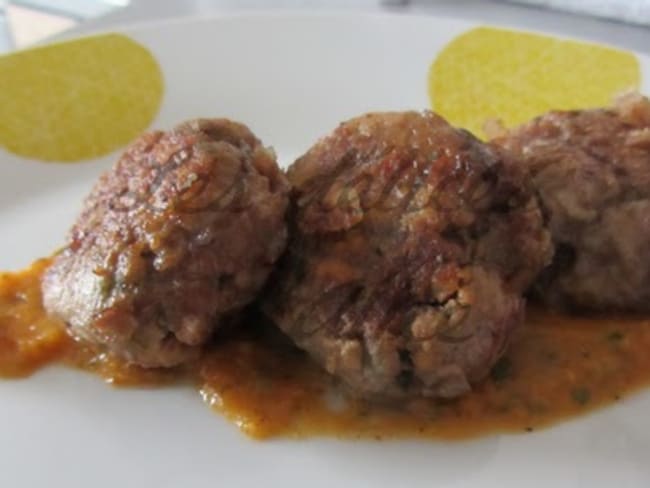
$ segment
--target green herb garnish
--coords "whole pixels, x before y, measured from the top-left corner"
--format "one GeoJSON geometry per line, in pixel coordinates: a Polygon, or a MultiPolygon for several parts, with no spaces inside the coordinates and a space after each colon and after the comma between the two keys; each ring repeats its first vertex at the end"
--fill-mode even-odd
{"type": "Polygon", "coordinates": [[[579,387],[573,389],[571,393],[572,399],[578,404],[582,406],[586,405],[590,400],[591,397],[590,390],[584,387],[579,387]]]}
{"type": "Polygon", "coordinates": [[[623,333],[619,331],[614,331],[610,333],[609,333],[607,337],[608,340],[612,342],[617,343],[621,341],[624,337],[623,333]]]}

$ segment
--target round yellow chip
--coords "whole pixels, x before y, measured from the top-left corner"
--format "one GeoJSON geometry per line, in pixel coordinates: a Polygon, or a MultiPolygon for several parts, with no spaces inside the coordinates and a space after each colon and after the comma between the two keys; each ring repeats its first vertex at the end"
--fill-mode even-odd
{"type": "Polygon", "coordinates": [[[516,125],[552,109],[565,110],[607,105],[615,93],[640,86],[640,65],[633,54],[608,47],[540,35],[493,28],[479,27],[462,34],[450,42],[439,54],[430,67],[429,76],[429,94],[433,109],[456,125],[466,128],[479,136],[483,135],[482,127],[487,119],[498,118],[507,126],[516,125]]]}
{"type": "Polygon", "coordinates": [[[107,34],[32,49],[0,57],[0,143],[7,150],[20,156],[49,161],[75,161],[97,157],[108,153],[128,143],[149,125],[158,111],[162,99],[163,89],[162,73],[156,61],[146,48],[125,36],[116,34],[107,34]]]}

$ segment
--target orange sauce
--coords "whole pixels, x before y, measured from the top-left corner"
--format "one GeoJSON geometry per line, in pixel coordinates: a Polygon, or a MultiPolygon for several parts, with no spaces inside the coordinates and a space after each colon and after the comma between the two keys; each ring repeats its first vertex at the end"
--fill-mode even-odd
{"type": "Polygon", "coordinates": [[[154,386],[171,383],[183,379],[187,376],[183,370],[151,370],[128,364],[113,356],[84,343],[75,341],[68,336],[62,322],[47,315],[42,307],[40,287],[41,275],[50,263],[50,259],[39,259],[25,270],[15,273],[0,273],[0,378],[15,378],[26,377],[48,364],[56,363],[89,371],[98,374],[108,382],[117,386],[154,386]]]}
{"type": "Polygon", "coordinates": [[[148,370],[128,365],[110,355],[69,339],[62,323],[46,316],[41,304],[40,277],[49,260],[39,260],[22,272],[0,274],[0,377],[24,377],[48,364],[59,363],[95,372],[116,385],[152,386],[182,381],[194,381],[205,401],[252,437],[332,435],[342,437],[414,437],[456,439],[479,436],[493,432],[532,431],[612,403],[650,383],[650,318],[626,316],[571,317],[533,308],[525,325],[514,338],[508,353],[495,367],[488,378],[471,393],[457,400],[444,402],[419,400],[401,406],[374,405],[345,395],[332,379],[268,326],[258,319],[232,337],[214,344],[197,364],[182,370],[148,370]]]}

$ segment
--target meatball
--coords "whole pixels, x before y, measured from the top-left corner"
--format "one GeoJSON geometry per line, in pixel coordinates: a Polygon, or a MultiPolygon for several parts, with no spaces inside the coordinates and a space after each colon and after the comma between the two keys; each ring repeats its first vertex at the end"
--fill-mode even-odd
{"type": "Polygon", "coordinates": [[[44,304],[48,312],[64,320],[73,336],[102,345],[132,362],[147,367],[169,367],[192,359],[214,330],[232,321],[237,311],[254,299],[286,246],[287,232],[285,217],[289,194],[288,182],[276,163],[274,153],[263,146],[246,126],[224,119],[189,121],[168,132],[150,132],[137,139],[111,170],[103,174],[85,201],[83,210],[69,234],[68,242],[45,274],[42,285],[44,304]]]}
{"type": "Polygon", "coordinates": [[[512,331],[523,321],[524,303],[521,293],[550,258],[550,239],[543,225],[542,214],[519,173],[494,149],[478,141],[466,131],[454,129],[433,112],[373,113],[345,122],[296,161],[288,172],[294,199],[290,213],[291,239],[264,304],[267,314],[302,348],[308,351],[328,372],[341,378],[355,394],[385,400],[407,396],[454,397],[468,391],[471,384],[483,379],[504,351],[512,331]]]}
{"type": "Polygon", "coordinates": [[[637,94],[630,93],[618,99],[613,108],[548,113],[496,138],[495,142],[512,152],[530,174],[530,178],[537,193],[557,250],[552,264],[541,276],[534,287],[535,294],[552,306],[572,309],[650,311],[650,160],[650,100],[637,94]]]}

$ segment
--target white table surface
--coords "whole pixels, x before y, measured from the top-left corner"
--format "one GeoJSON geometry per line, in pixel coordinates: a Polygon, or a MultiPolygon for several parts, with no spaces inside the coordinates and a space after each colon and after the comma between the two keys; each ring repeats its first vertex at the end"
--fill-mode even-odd
{"type": "Polygon", "coordinates": [[[253,10],[312,9],[320,11],[330,9],[356,11],[388,11],[413,14],[447,16],[544,31],[616,45],[641,52],[650,52],[650,28],[532,7],[511,4],[502,1],[486,0],[425,0],[406,2],[398,0],[328,0],[278,0],[266,2],[257,0],[132,0],[128,7],[89,21],[66,33],[65,37],[101,30],[109,30],[112,26],[166,19],[201,17],[253,10]]]}

